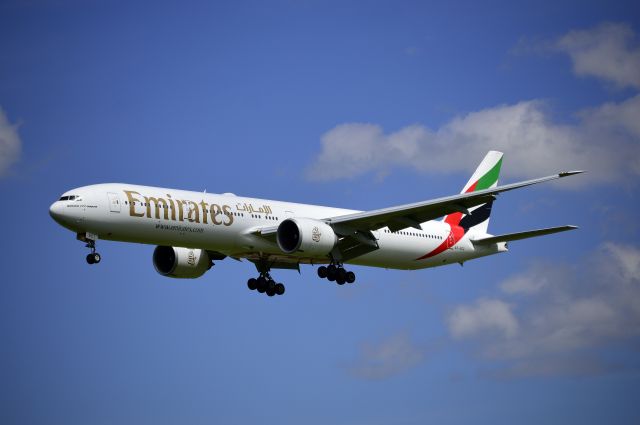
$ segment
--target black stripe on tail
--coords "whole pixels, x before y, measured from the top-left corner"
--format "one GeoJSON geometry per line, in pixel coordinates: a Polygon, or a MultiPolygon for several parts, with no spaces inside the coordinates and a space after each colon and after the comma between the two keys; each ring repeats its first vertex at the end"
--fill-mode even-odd
{"type": "Polygon", "coordinates": [[[489,218],[491,211],[493,200],[477,208],[468,215],[464,216],[461,220],[459,225],[464,229],[465,233],[471,228],[485,221],[489,218]]]}

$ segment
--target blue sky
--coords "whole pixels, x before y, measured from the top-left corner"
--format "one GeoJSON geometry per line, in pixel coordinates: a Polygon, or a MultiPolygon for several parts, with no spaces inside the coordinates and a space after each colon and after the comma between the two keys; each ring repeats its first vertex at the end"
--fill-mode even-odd
{"type": "Polygon", "coordinates": [[[214,423],[348,424],[497,423],[639,423],[640,252],[637,213],[640,164],[640,17],[635,2],[297,2],[212,2],[4,1],[0,5],[0,214],[3,224],[0,296],[0,421],[7,424],[214,423]],[[580,225],[579,231],[511,244],[511,253],[455,266],[411,272],[356,268],[358,284],[342,287],[317,279],[314,268],[274,273],[287,287],[287,296],[271,299],[247,290],[245,281],[256,273],[251,264],[224,260],[199,280],[179,281],[158,276],[151,265],[152,246],[99,242],[102,264],[87,267],[84,247],[48,217],[48,207],[63,191],[87,184],[116,181],[322,204],[365,210],[457,193],[488,149],[504,150],[503,183],[568,169],[588,169],[590,173],[564,181],[502,195],[493,210],[490,232],[501,233],[562,224],[580,225]]]}

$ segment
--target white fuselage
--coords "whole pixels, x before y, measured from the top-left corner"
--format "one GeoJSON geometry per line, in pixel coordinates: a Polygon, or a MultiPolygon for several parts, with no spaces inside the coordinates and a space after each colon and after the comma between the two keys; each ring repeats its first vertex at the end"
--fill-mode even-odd
{"type": "MultiPolygon", "coordinates": [[[[260,258],[283,262],[320,264],[330,262],[329,256],[308,257],[303,253],[284,254],[277,244],[254,233],[258,228],[277,227],[284,219],[298,217],[320,220],[358,212],[353,210],[242,197],[231,194],[216,194],[116,183],[86,186],[68,191],[50,207],[51,216],[59,223],[74,232],[91,234],[106,240],[202,249],[219,252],[231,257],[256,260],[260,258]]],[[[423,259],[419,259],[447,242],[451,226],[442,221],[429,221],[421,224],[421,230],[409,228],[396,232],[383,228],[373,232],[380,249],[347,261],[352,264],[397,269],[417,269],[461,262],[507,250],[503,244],[480,247],[474,246],[467,235],[436,255],[423,259]]]]}

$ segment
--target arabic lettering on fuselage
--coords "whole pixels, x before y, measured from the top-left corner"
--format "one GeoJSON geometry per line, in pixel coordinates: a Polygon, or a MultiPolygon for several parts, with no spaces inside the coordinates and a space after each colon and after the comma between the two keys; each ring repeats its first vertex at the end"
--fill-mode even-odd
{"type": "Polygon", "coordinates": [[[256,209],[251,203],[237,203],[236,206],[237,211],[245,212],[250,213],[256,213],[270,215],[274,213],[269,205],[264,205],[256,209]]]}

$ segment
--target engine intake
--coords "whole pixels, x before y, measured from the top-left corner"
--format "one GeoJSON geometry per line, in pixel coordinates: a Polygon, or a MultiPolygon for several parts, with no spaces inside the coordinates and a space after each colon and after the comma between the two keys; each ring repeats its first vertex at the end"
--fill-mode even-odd
{"type": "Polygon", "coordinates": [[[154,251],[153,256],[153,263],[155,268],[158,273],[164,276],[176,278],[198,278],[211,268],[212,262],[207,252],[201,249],[195,249],[178,247],[162,246],[157,246],[154,251]]]}
{"type": "Polygon", "coordinates": [[[319,220],[307,218],[290,218],[285,220],[278,226],[277,235],[277,241],[278,245],[283,252],[287,254],[292,254],[296,252],[303,253],[311,257],[316,256],[324,256],[330,253],[337,243],[338,238],[331,227],[325,223],[319,220]]]}

